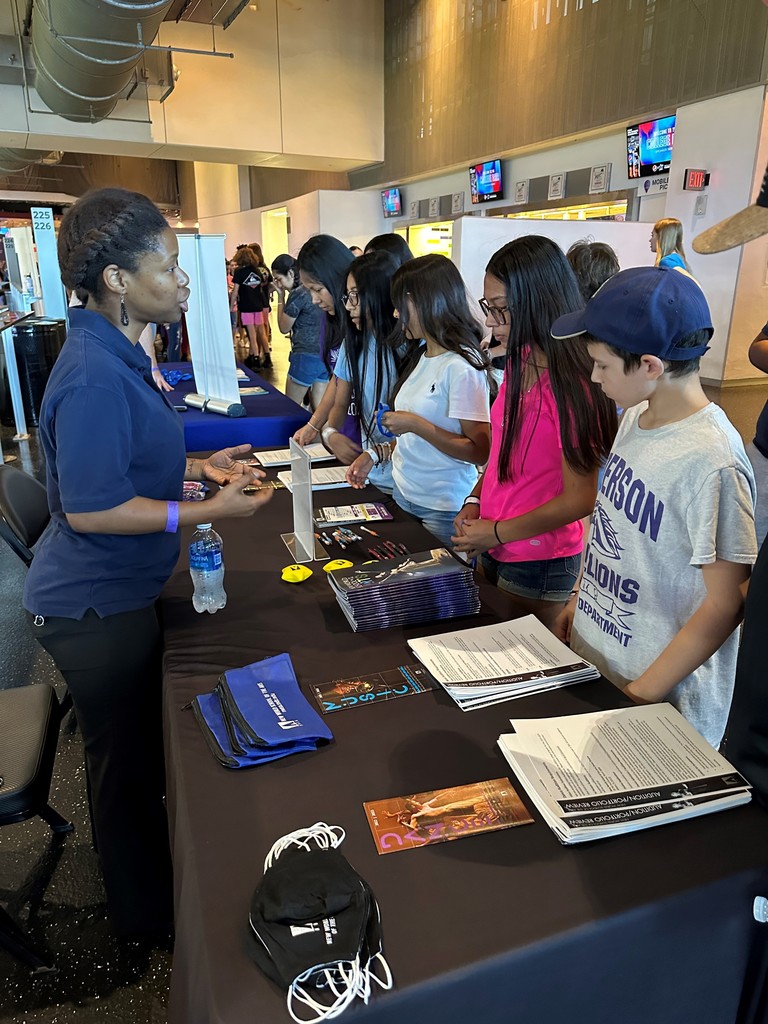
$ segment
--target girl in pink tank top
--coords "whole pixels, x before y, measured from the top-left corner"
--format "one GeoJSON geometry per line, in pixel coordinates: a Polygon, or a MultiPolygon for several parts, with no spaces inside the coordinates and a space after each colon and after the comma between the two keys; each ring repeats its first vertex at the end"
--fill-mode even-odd
{"type": "Polygon", "coordinates": [[[488,465],[455,520],[455,549],[480,558],[485,574],[510,596],[514,614],[535,613],[547,626],[553,622],[577,580],[584,540],[582,519],[594,509],[599,466],[610,449],[617,427],[615,407],[590,380],[592,366],[585,344],[580,339],[552,340],[549,327],[560,314],[583,307],[577,281],[561,249],[547,237],[531,235],[512,241],[493,255],[486,269],[482,307],[495,344],[505,344],[507,352],[504,381],[491,411],[492,440],[488,465]]]}

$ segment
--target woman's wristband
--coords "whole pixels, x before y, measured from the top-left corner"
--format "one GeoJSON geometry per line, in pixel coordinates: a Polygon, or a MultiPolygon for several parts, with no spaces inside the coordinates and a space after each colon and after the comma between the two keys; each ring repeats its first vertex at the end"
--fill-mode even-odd
{"type": "Polygon", "coordinates": [[[373,448],[364,449],[364,453],[368,455],[371,459],[374,465],[378,465],[381,460],[379,453],[373,448]]]}
{"type": "Polygon", "coordinates": [[[500,538],[498,530],[500,520],[496,520],[493,525],[493,529],[495,537],[499,545],[503,545],[505,542],[500,538]]]}
{"type": "Polygon", "coordinates": [[[462,508],[468,505],[480,505],[480,497],[471,494],[465,498],[463,503],[462,508]]]}
{"type": "Polygon", "coordinates": [[[178,532],[179,518],[179,501],[167,501],[167,517],[164,532],[172,534],[178,532]]]}
{"type": "Polygon", "coordinates": [[[327,445],[332,435],[339,432],[335,427],[325,425],[321,432],[321,437],[323,442],[327,445]]]}

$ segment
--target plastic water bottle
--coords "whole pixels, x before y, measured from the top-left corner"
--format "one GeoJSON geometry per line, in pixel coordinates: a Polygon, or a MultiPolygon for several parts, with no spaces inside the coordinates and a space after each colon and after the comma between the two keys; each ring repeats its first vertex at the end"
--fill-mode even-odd
{"type": "Polygon", "coordinates": [[[211,527],[211,523],[198,525],[189,546],[190,573],[194,586],[193,605],[198,614],[206,611],[212,614],[226,606],[227,597],[223,584],[225,570],[223,560],[223,543],[221,538],[211,527]]]}

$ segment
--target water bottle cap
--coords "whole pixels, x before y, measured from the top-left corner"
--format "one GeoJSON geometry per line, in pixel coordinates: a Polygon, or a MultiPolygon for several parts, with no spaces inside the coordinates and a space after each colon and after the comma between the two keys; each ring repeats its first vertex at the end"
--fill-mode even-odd
{"type": "Polygon", "coordinates": [[[213,528],[211,523],[205,523],[203,524],[198,524],[196,528],[196,529],[201,530],[205,530],[213,528]]]}

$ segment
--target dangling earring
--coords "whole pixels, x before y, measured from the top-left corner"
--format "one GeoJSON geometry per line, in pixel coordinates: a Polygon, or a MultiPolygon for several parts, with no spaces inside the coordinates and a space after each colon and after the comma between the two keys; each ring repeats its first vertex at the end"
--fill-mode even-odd
{"type": "Polygon", "coordinates": [[[120,321],[123,326],[129,326],[129,318],[126,307],[124,293],[120,296],[120,321]]]}

